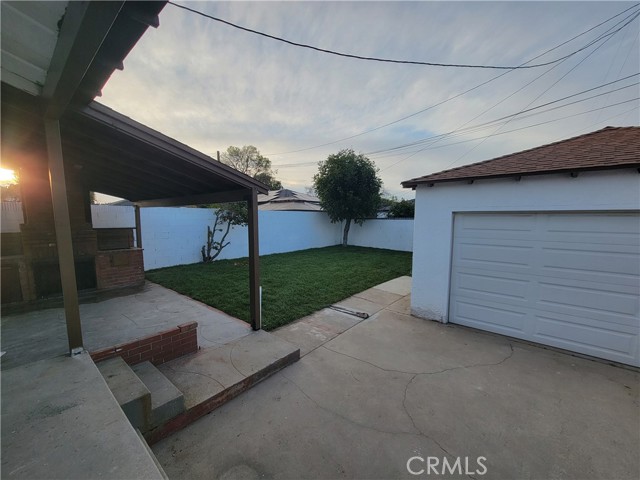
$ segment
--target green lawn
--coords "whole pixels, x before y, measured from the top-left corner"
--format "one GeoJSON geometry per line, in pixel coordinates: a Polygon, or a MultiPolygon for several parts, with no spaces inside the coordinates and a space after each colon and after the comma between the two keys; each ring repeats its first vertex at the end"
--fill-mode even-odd
{"type": "MultiPolygon", "coordinates": [[[[263,329],[270,330],[279,327],[350,296],[396,277],[411,274],[411,253],[359,247],[346,247],[336,246],[274,255],[261,256],[261,282],[263,289],[263,329]]],[[[218,260],[211,264],[193,264],[153,270],[146,273],[148,279],[249,322],[248,261],[244,258],[233,260],[218,260]]]]}

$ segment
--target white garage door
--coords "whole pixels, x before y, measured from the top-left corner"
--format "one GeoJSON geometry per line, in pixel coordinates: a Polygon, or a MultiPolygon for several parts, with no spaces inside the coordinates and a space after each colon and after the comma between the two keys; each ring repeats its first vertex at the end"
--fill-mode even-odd
{"type": "Polygon", "coordinates": [[[633,365],[640,366],[640,215],[636,214],[455,214],[450,307],[449,321],[456,323],[633,365]]]}

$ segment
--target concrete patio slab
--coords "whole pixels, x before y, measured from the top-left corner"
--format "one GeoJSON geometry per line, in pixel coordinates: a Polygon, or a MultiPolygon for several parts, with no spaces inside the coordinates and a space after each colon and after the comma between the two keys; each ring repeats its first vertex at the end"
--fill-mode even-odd
{"type": "Polygon", "coordinates": [[[408,295],[393,303],[386,307],[389,310],[397,313],[401,313],[407,315],[411,315],[410,295],[408,295]]]}
{"type": "Polygon", "coordinates": [[[32,363],[2,372],[2,478],[63,478],[67,479],[112,478],[165,479],[144,443],[126,418],[95,365],[86,353],[72,358],[64,356],[32,363]]]}
{"type": "Polygon", "coordinates": [[[358,296],[353,296],[334,304],[340,307],[344,307],[354,311],[367,313],[369,315],[373,315],[383,309],[386,306],[384,305],[367,300],[358,296]]]}
{"type": "MultiPolygon", "coordinates": [[[[300,360],[184,430],[154,446],[154,451],[171,478],[416,478],[407,471],[407,461],[414,456],[444,458],[453,464],[458,457],[469,457],[473,469],[478,456],[486,457],[486,475],[470,473],[473,478],[637,479],[640,472],[640,373],[462,327],[424,321],[396,311],[406,309],[406,303],[397,301],[374,316],[359,323],[320,346],[300,360]]],[[[437,478],[470,478],[462,472],[437,478]]]]}
{"type": "Polygon", "coordinates": [[[367,300],[371,302],[385,307],[397,301],[403,297],[401,295],[383,290],[374,287],[354,295],[356,297],[367,300]]]}
{"type": "Polygon", "coordinates": [[[375,289],[383,290],[388,292],[397,294],[402,296],[406,296],[410,295],[411,291],[411,282],[412,278],[409,276],[402,276],[383,283],[376,286],[375,289]]]}
{"type": "Polygon", "coordinates": [[[304,356],[315,349],[361,321],[363,319],[356,316],[339,312],[332,309],[326,308],[300,320],[280,328],[272,333],[282,339],[300,348],[300,355],[304,356]]]}
{"type": "MultiPolygon", "coordinates": [[[[361,322],[363,318],[358,316],[338,311],[331,308],[325,308],[288,325],[284,326],[271,333],[299,347],[303,357],[320,346],[361,322]]],[[[366,313],[368,315],[374,315],[386,307],[393,311],[409,314],[410,305],[408,294],[410,290],[411,277],[405,276],[386,282],[375,287],[336,303],[335,306],[356,312],[366,313]]]]}
{"type": "Polygon", "coordinates": [[[158,368],[184,395],[186,409],[190,409],[204,402],[286,357],[298,353],[298,348],[264,331],[256,331],[235,341],[222,346],[205,348],[194,354],[188,355],[160,365],[158,368]]]}
{"type": "MultiPolygon", "coordinates": [[[[158,332],[192,321],[198,322],[198,342],[201,347],[218,346],[249,334],[252,330],[247,323],[201,303],[153,283],[147,281],[144,288],[138,293],[80,305],[80,310],[85,348],[90,351],[94,351],[152,335],[158,332]]],[[[38,360],[66,354],[68,348],[64,315],[61,307],[1,317],[1,349],[7,353],[2,357],[2,370],[38,360]]]]}

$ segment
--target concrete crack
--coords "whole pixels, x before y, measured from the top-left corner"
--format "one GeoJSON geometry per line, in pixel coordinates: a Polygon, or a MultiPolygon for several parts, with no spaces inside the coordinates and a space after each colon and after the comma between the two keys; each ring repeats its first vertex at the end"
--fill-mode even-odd
{"type": "Polygon", "coordinates": [[[470,368],[501,365],[512,357],[514,353],[513,345],[509,342],[510,353],[500,361],[492,363],[482,363],[458,366],[435,371],[425,372],[405,371],[385,368],[368,361],[362,359],[330,348],[325,345],[320,346],[329,351],[367,364],[383,371],[393,373],[397,373],[411,375],[433,375],[455,370],[470,368]]]}
{"type": "Polygon", "coordinates": [[[402,404],[404,412],[410,420],[413,426],[417,433],[416,434],[421,436],[431,441],[437,445],[444,453],[450,457],[455,457],[448,451],[436,440],[434,438],[427,435],[417,426],[413,417],[409,411],[406,405],[407,394],[409,387],[413,382],[418,375],[419,374],[414,374],[411,378],[407,383],[405,387],[402,404]]]}
{"type": "Polygon", "coordinates": [[[241,372],[234,363],[233,360],[232,356],[233,352],[237,345],[238,344],[233,344],[229,352],[229,360],[232,366],[236,371],[237,373],[243,377],[246,377],[246,375],[241,372]]]}
{"type": "Polygon", "coordinates": [[[305,392],[303,388],[290,378],[280,371],[278,374],[280,375],[290,382],[310,401],[318,408],[349,423],[365,429],[371,430],[379,433],[395,435],[416,435],[421,436],[420,433],[400,431],[389,431],[380,429],[364,424],[360,423],[337,412],[321,405],[309,395],[305,392]]]}
{"type": "Polygon", "coordinates": [[[165,363],[163,366],[175,373],[184,373],[202,376],[211,380],[218,384],[221,388],[226,389],[227,387],[221,383],[221,382],[214,378],[209,375],[200,372],[192,371],[184,369],[176,369],[172,367],[165,363]]]}

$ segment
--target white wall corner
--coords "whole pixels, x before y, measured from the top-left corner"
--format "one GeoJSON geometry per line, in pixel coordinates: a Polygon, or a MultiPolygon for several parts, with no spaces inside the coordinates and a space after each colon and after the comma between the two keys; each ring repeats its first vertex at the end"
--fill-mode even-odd
{"type": "Polygon", "coordinates": [[[415,307],[411,306],[411,315],[422,319],[434,321],[441,323],[447,323],[446,319],[443,313],[433,310],[427,308],[415,307]]]}

